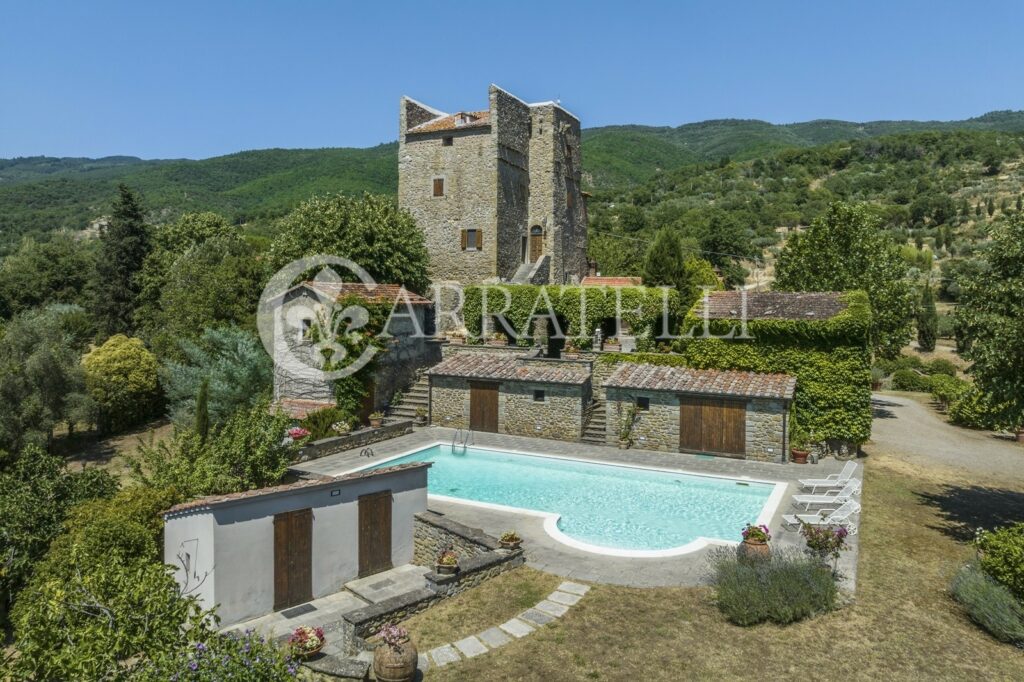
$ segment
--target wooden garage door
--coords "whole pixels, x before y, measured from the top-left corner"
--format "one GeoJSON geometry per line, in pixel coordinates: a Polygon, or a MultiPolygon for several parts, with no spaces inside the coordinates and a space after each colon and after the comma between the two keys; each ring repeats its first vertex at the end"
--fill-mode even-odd
{"type": "Polygon", "coordinates": [[[711,398],[680,396],[680,450],[702,452],[730,456],[745,457],[745,402],[741,401],[711,398]]]}
{"type": "Polygon", "coordinates": [[[358,497],[359,533],[358,543],[359,547],[359,577],[363,577],[393,568],[391,552],[392,542],[392,492],[389,490],[358,497]]]}
{"type": "Polygon", "coordinates": [[[498,433],[498,384],[494,383],[470,382],[470,429],[477,431],[498,433]]]}
{"type": "Polygon", "coordinates": [[[312,509],[305,509],[274,515],[274,609],[278,610],[306,602],[312,600],[312,509]]]}

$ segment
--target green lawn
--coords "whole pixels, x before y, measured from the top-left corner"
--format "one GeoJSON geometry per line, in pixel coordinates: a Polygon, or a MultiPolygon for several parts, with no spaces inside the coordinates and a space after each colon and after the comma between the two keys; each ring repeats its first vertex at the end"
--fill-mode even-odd
{"type": "MultiPolygon", "coordinates": [[[[1024,517],[1024,479],[1012,485],[972,479],[933,469],[923,473],[882,454],[867,459],[857,595],[854,603],[832,614],[786,627],[767,625],[744,628],[729,625],[715,608],[709,588],[637,589],[598,585],[561,620],[496,651],[428,673],[427,680],[709,679],[906,680],[941,679],[1024,680],[1024,652],[993,640],[967,620],[945,591],[951,574],[973,553],[965,541],[975,526],[1024,517]]],[[[408,622],[422,651],[504,621],[559,581],[525,569],[502,577],[420,615],[408,622]]]]}

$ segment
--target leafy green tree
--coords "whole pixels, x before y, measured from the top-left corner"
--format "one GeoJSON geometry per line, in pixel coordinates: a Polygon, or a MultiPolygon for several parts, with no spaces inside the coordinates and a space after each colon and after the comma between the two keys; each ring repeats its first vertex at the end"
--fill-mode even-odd
{"type": "Polygon", "coordinates": [[[208,382],[208,410],[210,426],[216,427],[222,424],[236,411],[248,408],[266,398],[272,385],[273,369],[271,360],[259,340],[252,333],[232,327],[205,330],[197,341],[182,341],[180,346],[182,360],[165,362],[161,375],[172,420],[180,426],[192,424],[196,418],[196,398],[204,381],[208,382]]]}
{"type": "Polygon", "coordinates": [[[270,262],[277,268],[304,256],[323,254],[348,258],[368,271],[377,282],[400,284],[414,291],[424,292],[430,284],[427,272],[428,256],[423,235],[408,212],[399,208],[393,198],[366,194],[359,198],[337,195],[313,198],[304,202],[277,224],[278,234],[271,245],[270,262]]]}
{"type": "Polygon", "coordinates": [[[104,338],[119,333],[128,333],[134,329],[133,316],[137,297],[141,289],[138,275],[151,248],[148,228],[144,221],[144,212],[138,196],[124,184],[118,187],[119,196],[114,205],[110,223],[102,231],[100,237],[100,252],[97,258],[95,273],[93,309],[99,331],[104,338]]]}
{"type": "Polygon", "coordinates": [[[776,269],[776,288],[780,290],[801,291],[842,291],[860,289],[867,291],[872,307],[871,343],[875,352],[884,357],[896,357],[909,337],[914,311],[914,297],[911,283],[906,279],[907,267],[900,255],[899,246],[878,228],[877,220],[863,206],[837,202],[830,206],[823,217],[813,222],[805,233],[793,235],[780,254],[776,269]]]}
{"type": "Polygon", "coordinates": [[[152,416],[159,404],[160,398],[157,360],[140,339],[118,334],[107,339],[104,344],[92,350],[83,357],[82,362],[85,372],[85,385],[96,406],[95,421],[102,432],[122,429],[140,422],[152,416]]]}
{"type": "Polygon", "coordinates": [[[925,283],[917,315],[917,336],[919,349],[924,352],[932,352],[935,348],[938,329],[938,319],[933,292],[930,283],[925,283]]]}
{"type": "Polygon", "coordinates": [[[78,421],[86,421],[89,408],[84,386],[84,376],[80,363],[82,339],[75,336],[75,326],[82,309],[71,306],[53,306],[43,310],[32,310],[16,316],[9,321],[0,339],[0,451],[15,453],[28,443],[47,446],[51,440],[54,427],[63,421],[72,427],[78,421]]]}
{"type": "Polygon", "coordinates": [[[173,492],[134,486],[110,498],[83,502],[70,511],[64,533],[55,538],[44,558],[37,564],[29,583],[18,596],[12,613],[18,657],[13,662],[18,679],[129,679],[145,661],[187,647],[190,638],[208,635],[211,623],[194,598],[183,596],[169,566],[162,565],[160,512],[178,499],[173,492]]]}
{"type": "Polygon", "coordinates": [[[37,241],[31,238],[24,238],[18,251],[0,261],[0,317],[6,318],[29,309],[51,303],[87,304],[85,291],[94,265],[94,250],[89,242],[77,241],[65,233],[58,233],[45,241],[37,241]]]}
{"type": "Polygon", "coordinates": [[[47,453],[36,446],[28,446],[17,457],[8,471],[0,472],[0,541],[2,569],[0,573],[0,614],[7,611],[12,600],[26,582],[36,562],[44,555],[52,540],[59,533],[68,510],[72,506],[87,499],[112,496],[117,489],[117,481],[104,470],[92,468],[79,473],[69,473],[61,458],[47,453]]]}
{"type": "Polygon", "coordinates": [[[253,407],[233,414],[221,428],[213,432],[204,442],[193,429],[177,429],[172,439],[143,445],[131,463],[135,477],[145,485],[160,488],[172,488],[187,498],[240,491],[273,485],[279,482],[287,470],[297,446],[286,438],[285,432],[291,421],[286,415],[271,412],[267,402],[261,402],[253,407]]]}
{"type": "Polygon", "coordinates": [[[209,377],[204,377],[200,385],[199,391],[196,398],[195,409],[195,425],[194,429],[199,437],[204,444],[209,434],[209,413],[208,409],[209,389],[209,377]]]}
{"type": "Polygon", "coordinates": [[[1024,425],[1024,295],[1024,214],[1017,213],[991,229],[992,245],[983,253],[984,266],[972,271],[963,272],[958,280],[960,287],[959,303],[955,315],[959,338],[963,335],[964,357],[973,362],[970,369],[977,385],[992,404],[1001,405],[1002,421],[1018,428],[1024,425]]]}

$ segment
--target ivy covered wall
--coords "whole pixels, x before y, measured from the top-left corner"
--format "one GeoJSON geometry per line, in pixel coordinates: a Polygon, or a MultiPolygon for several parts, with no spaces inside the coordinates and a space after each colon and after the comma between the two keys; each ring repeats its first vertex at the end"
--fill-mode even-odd
{"type": "MultiPolygon", "coordinates": [[[[601,362],[637,362],[709,369],[723,369],[791,374],[798,377],[795,404],[799,425],[815,443],[831,440],[859,445],[870,438],[871,424],[870,385],[870,353],[867,340],[871,314],[866,295],[859,291],[842,294],[848,308],[829,320],[819,321],[772,319],[749,320],[747,324],[748,339],[699,338],[704,322],[691,311],[686,315],[684,329],[696,328],[693,338],[680,338],[673,343],[673,353],[605,354],[601,362]]],[[[737,321],[713,320],[708,325],[712,333],[720,335],[735,327],[737,336],[740,332],[737,321]]]]}

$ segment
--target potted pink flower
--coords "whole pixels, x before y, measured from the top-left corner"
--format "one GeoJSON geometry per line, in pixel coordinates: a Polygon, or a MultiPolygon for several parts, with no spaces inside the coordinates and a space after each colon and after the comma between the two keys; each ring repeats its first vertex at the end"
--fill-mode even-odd
{"type": "Polygon", "coordinates": [[[436,573],[442,575],[454,574],[458,571],[459,565],[458,557],[453,549],[449,548],[442,551],[437,558],[435,568],[436,573]]]}
{"type": "Polygon", "coordinates": [[[739,553],[741,557],[754,559],[766,559],[770,557],[770,548],[768,544],[771,539],[770,529],[764,524],[756,525],[747,524],[742,532],[742,536],[743,540],[739,548],[739,553]]]}
{"type": "Polygon", "coordinates": [[[310,436],[311,432],[303,427],[297,426],[287,430],[287,435],[294,441],[300,441],[310,436]]]}
{"type": "Polygon", "coordinates": [[[288,641],[288,644],[298,657],[305,659],[312,657],[321,651],[326,642],[325,636],[322,627],[315,627],[304,625],[296,628],[288,641]]]}
{"type": "Polygon", "coordinates": [[[390,624],[384,626],[377,634],[380,642],[374,650],[373,669],[377,680],[391,682],[410,682],[415,679],[418,661],[418,652],[407,631],[399,626],[390,624]]]}

